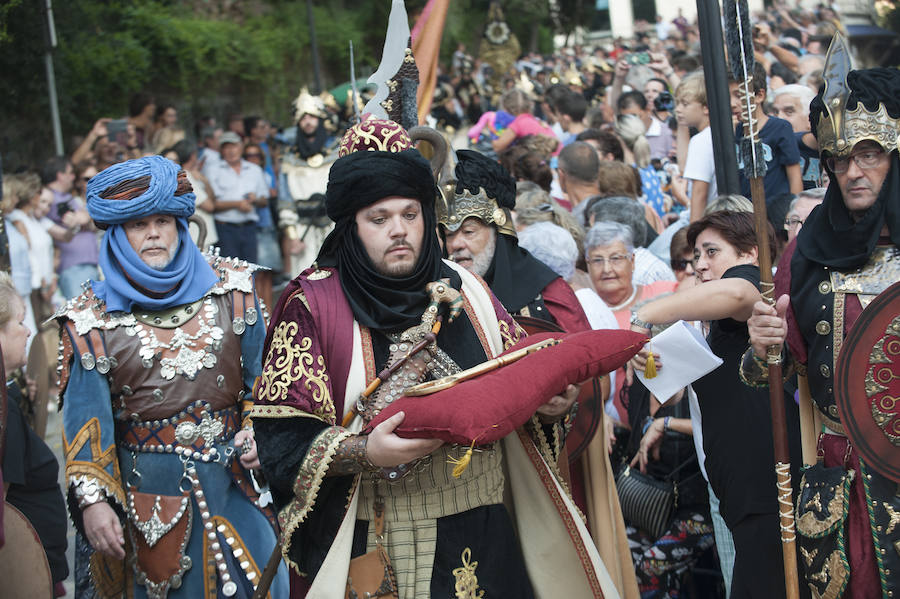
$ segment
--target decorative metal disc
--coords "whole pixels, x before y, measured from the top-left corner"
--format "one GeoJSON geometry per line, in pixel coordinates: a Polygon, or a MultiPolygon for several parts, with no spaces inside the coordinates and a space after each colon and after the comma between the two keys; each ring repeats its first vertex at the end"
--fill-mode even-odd
{"type": "Polygon", "coordinates": [[[85,352],[81,357],[81,364],[85,370],[91,370],[95,368],[96,362],[94,357],[90,352],[85,352]]]}
{"type": "Polygon", "coordinates": [[[240,335],[245,331],[246,327],[245,322],[243,318],[238,317],[233,320],[233,330],[235,334],[240,335]]]}
{"type": "Polygon", "coordinates": [[[110,371],[111,364],[110,360],[105,356],[101,356],[96,359],[96,365],[97,371],[102,374],[106,374],[110,371]]]}

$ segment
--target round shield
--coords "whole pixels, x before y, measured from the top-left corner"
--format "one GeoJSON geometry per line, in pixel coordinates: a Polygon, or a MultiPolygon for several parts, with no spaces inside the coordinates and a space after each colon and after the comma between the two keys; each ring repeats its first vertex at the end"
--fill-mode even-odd
{"type": "Polygon", "coordinates": [[[836,365],[834,385],[835,398],[842,425],[848,437],[868,466],[889,479],[900,483],[900,281],[877,296],[862,313],[845,339],[836,365]]]}
{"type": "MultiPolygon", "coordinates": [[[[595,435],[603,415],[603,400],[600,379],[594,378],[582,385],[580,393],[577,399],[578,409],[573,425],[566,440],[565,445],[570,463],[574,462],[587,447],[595,435]]],[[[563,332],[559,326],[552,322],[532,317],[518,316],[514,320],[530,334],[541,332],[563,332]]]]}
{"type": "Polygon", "coordinates": [[[51,574],[44,549],[35,530],[25,516],[16,508],[7,502],[3,506],[4,511],[3,520],[5,543],[0,550],[0,578],[3,582],[4,589],[2,593],[4,597],[53,597],[53,584],[51,574]]]}

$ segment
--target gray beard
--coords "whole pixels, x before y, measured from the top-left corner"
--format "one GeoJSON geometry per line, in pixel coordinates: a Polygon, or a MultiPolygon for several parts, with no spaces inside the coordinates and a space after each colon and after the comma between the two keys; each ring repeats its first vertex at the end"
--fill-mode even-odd
{"type": "Polygon", "coordinates": [[[156,270],[161,271],[168,267],[174,259],[178,250],[179,246],[180,239],[176,238],[172,245],[168,249],[168,253],[169,259],[163,264],[148,264],[152,269],[156,270]]]}
{"type": "Polygon", "coordinates": [[[496,234],[494,234],[483,250],[480,253],[473,255],[471,271],[483,278],[490,267],[493,259],[496,247],[496,234]]]}

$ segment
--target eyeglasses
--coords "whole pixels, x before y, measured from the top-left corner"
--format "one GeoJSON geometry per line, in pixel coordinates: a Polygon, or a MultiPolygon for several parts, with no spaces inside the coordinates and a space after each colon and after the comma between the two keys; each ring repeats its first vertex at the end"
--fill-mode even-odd
{"type": "Polygon", "coordinates": [[[630,256],[623,254],[615,254],[607,258],[602,256],[587,259],[586,261],[588,265],[593,265],[602,269],[607,262],[608,262],[611,268],[618,269],[625,265],[625,263],[629,260],[630,256]]]}
{"type": "Polygon", "coordinates": [[[670,262],[671,268],[675,271],[679,271],[686,270],[689,265],[693,266],[693,259],[678,259],[676,260],[671,260],[670,262]]]}
{"type": "Polygon", "coordinates": [[[796,217],[790,217],[785,219],[784,224],[784,229],[790,229],[796,227],[802,226],[805,221],[796,217]]]}
{"type": "Polygon", "coordinates": [[[259,159],[263,158],[261,153],[246,153],[248,154],[244,154],[243,158],[246,159],[259,159]]]}
{"type": "Polygon", "coordinates": [[[845,158],[838,158],[830,156],[825,159],[826,166],[835,174],[842,174],[848,170],[851,158],[855,162],[860,169],[871,169],[878,166],[884,153],[883,149],[867,149],[860,152],[853,154],[845,158]]]}

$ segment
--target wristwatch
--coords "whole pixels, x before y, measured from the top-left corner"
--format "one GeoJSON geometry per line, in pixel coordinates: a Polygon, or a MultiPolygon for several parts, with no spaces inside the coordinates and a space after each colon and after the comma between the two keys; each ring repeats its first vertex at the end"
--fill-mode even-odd
{"type": "Polygon", "coordinates": [[[652,328],[652,324],[646,322],[642,320],[638,317],[637,311],[633,311],[630,322],[631,325],[640,327],[641,328],[649,330],[652,328]]]}

